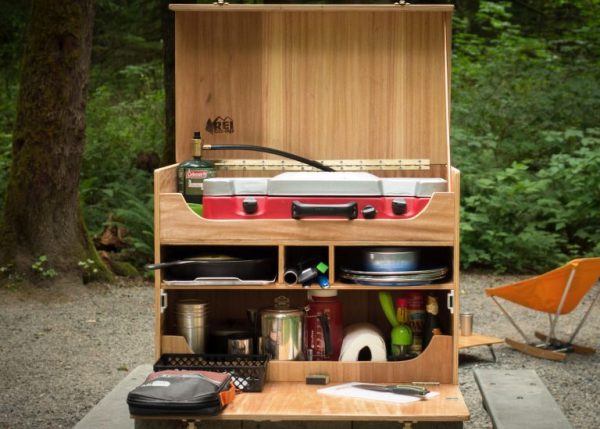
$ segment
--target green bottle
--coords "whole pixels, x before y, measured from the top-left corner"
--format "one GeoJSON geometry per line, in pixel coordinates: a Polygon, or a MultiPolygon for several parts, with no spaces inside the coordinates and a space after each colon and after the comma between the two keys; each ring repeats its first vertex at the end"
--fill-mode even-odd
{"type": "Polygon", "coordinates": [[[215,177],[216,175],[216,169],[213,161],[202,159],[202,139],[199,131],[195,131],[193,137],[193,158],[182,163],[178,166],[177,175],[177,188],[178,192],[182,193],[187,203],[202,204],[203,192],[203,183],[205,179],[215,177]]]}

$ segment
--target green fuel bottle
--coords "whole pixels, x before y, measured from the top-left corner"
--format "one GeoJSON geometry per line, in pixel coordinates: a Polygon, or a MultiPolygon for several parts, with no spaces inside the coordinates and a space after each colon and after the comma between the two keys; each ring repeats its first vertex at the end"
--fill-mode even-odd
{"type": "Polygon", "coordinates": [[[202,204],[203,192],[203,183],[205,179],[215,177],[216,175],[216,169],[213,161],[202,159],[202,139],[199,131],[195,131],[193,135],[193,158],[182,163],[178,166],[177,173],[177,188],[178,192],[182,193],[187,203],[202,204]]]}

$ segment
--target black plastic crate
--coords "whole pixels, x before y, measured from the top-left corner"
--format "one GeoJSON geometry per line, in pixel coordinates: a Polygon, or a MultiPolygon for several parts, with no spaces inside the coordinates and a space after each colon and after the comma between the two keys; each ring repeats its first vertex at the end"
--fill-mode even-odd
{"type": "Polygon", "coordinates": [[[266,377],[267,364],[269,359],[268,355],[222,355],[200,354],[163,354],[154,366],[154,371],[171,370],[177,369],[184,370],[200,370],[220,372],[229,372],[232,376],[232,380],[236,388],[245,392],[258,392],[262,391],[266,377]]]}

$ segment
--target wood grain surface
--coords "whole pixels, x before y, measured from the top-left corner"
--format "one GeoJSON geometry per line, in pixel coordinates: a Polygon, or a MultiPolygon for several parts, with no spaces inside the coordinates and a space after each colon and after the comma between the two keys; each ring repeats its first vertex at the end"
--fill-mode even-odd
{"type": "MultiPolygon", "coordinates": [[[[291,151],[313,159],[389,159],[394,158],[429,159],[431,164],[448,165],[448,48],[450,7],[408,9],[391,7],[331,8],[320,6],[288,10],[249,8],[176,8],[176,119],[177,161],[182,161],[191,157],[191,136],[195,130],[205,130],[208,120],[231,118],[233,122],[226,126],[219,123],[219,131],[233,127],[233,132],[204,132],[204,142],[212,144],[256,144],[291,151]]],[[[216,152],[204,155],[214,159],[263,157],[249,152],[216,152]]]]}
{"type": "MultiPolygon", "coordinates": [[[[469,419],[469,413],[458,386],[446,384],[428,387],[432,391],[441,393],[432,399],[403,404],[397,404],[377,401],[334,397],[316,393],[323,386],[309,385],[298,382],[272,382],[266,384],[263,391],[259,393],[242,393],[217,416],[213,417],[201,416],[201,419],[219,420],[286,421],[347,420],[358,421],[464,421],[469,419]]],[[[176,416],[168,416],[167,419],[176,419],[176,416]]],[[[144,419],[143,415],[138,418],[144,419]]]]}
{"type": "Polygon", "coordinates": [[[502,343],[504,342],[504,340],[496,337],[480,335],[481,334],[473,334],[469,336],[459,336],[458,346],[460,350],[461,349],[486,345],[490,345],[502,343]]]}
{"type": "Polygon", "coordinates": [[[159,231],[161,244],[260,244],[279,244],[283,242],[309,245],[319,243],[335,242],[340,245],[352,243],[374,244],[379,242],[388,244],[394,242],[399,246],[401,242],[410,243],[455,243],[455,197],[453,193],[435,193],[426,207],[420,214],[410,219],[390,220],[367,220],[363,219],[347,220],[211,220],[200,217],[189,208],[181,194],[160,194],[160,205],[159,209],[160,223],[159,231]]]}

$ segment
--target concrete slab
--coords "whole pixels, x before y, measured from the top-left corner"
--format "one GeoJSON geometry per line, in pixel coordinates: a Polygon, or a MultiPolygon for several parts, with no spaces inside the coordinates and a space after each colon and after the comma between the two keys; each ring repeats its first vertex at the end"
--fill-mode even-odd
{"type": "Polygon", "coordinates": [[[134,420],[130,418],[129,410],[126,402],[127,394],[136,387],[140,385],[152,371],[152,364],[138,366],[132,371],[110,392],[76,425],[74,429],[134,429],[134,420]]]}
{"type": "Polygon", "coordinates": [[[490,416],[495,429],[512,429],[516,428],[539,429],[570,429],[571,425],[542,381],[534,370],[494,370],[474,369],[475,379],[481,392],[484,406],[490,416]]]}

